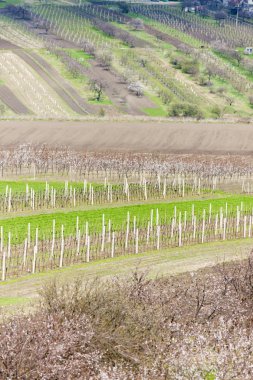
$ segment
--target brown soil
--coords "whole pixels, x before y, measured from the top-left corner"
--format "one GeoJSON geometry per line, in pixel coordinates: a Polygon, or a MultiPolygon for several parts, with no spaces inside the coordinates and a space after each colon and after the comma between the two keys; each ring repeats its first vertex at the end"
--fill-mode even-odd
{"type": "Polygon", "coordinates": [[[0,39],[0,49],[3,50],[11,50],[18,49],[21,48],[17,46],[6,40],[2,39],[0,39]]]}
{"type": "Polygon", "coordinates": [[[102,120],[100,121],[44,121],[0,121],[0,144],[5,147],[24,143],[30,143],[39,144],[46,143],[52,146],[59,145],[67,145],[73,149],[82,149],[95,152],[113,151],[118,152],[145,152],[176,153],[203,153],[218,154],[225,153],[248,154],[253,153],[253,124],[231,124],[223,122],[214,123],[185,121],[186,122],[170,121],[161,122],[157,121],[110,121],[102,120]]]}
{"type": "Polygon", "coordinates": [[[178,48],[181,46],[187,47],[190,46],[180,40],[156,29],[148,25],[144,25],[144,29],[147,33],[156,37],[161,40],[173,45],[174,46],[178,48]]]}
{"type": "Polygon", "coordinates": [[[31,114],[31,112],[15,95],[7,86],[3,85],[1,86],[0,87],[0,97],[1,101],[15,113],[18,114],[23,114],[23,115],[27,114],[31,114]]]}
{"type": "Polygon", "coordinates": [[[61,48],[71,49],[72,48],[77,48],[78,46],[72,42],[66,40],[50,32],[51,31],[46,32],[45,29],[37,28],[36,29],[30,21],[30,23],[26,22],[25,24],[30,28],[31,32],[35,33],[37,36],[42,37],[48,41],[54,46],[54,45],[61,48]]]}

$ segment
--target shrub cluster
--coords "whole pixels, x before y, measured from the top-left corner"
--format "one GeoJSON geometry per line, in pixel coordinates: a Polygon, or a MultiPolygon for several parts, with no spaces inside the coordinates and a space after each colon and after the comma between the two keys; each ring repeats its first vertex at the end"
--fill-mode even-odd
{"type": "Polygon", "coordinates": [[[187,58],[180,56],[174,56],[171,58],[171,62],[174,67],[182,70],[182,72],[189,74],[194,75],[198,74],[199,70],[199,64],[197,60],[195,59],[187,58]]]}
{"type": "Polygon", "coordinates": [[[169,116],[176,117],[190,117],[198,119],[200,119],[204,117],[202,112],[196,105],[184,102],[180,103],[172,103],[170,107],[169,108],[169,113],[168,111],[169,116]]]}
{"type": "Polygon", "coordinates": [[[142,273],[134,272],[131,278],[86,282],[77,279],[70,284],[49,283],[41,292],[41,304],[39,310],[28,317],[14,317],[1,326],[0,347],[0,378],[4,380],[11,379],[71,379],[94,379],[108,380],[121,379],[150,380],[156,379],[181,380],[185,379],[224,380],[249,380],[253,378],[252,318],[253,302],[253,261],[251,256],[248,261],[238,263],[219,265],[214,268],[170,278],[150,280],[142,273]]]}

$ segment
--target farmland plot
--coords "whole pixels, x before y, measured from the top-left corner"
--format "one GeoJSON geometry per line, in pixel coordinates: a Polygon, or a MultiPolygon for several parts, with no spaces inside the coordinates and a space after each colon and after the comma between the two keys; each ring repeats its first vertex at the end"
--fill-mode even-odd
{"type": "Polygon", "coordinates": [[[251,46],[252,40],[252,25],[240,24],[236,27],[235,20],[225,20],[221,23],[214,21],[210,22],[204,18],[194,15],[185,13],[178,9],[170,7],[151,6],[143,5],[132,5],[131,10],[136,13],[144,15],[152,19],[176,29],[184,33],[192,35],[193,37],[210,44],[216,41],[220,41],[221,44],[226,43],[227,45],[235,48],[243,44],[246,46],[251,46]]]}
{"type": "Polygon", "coordinates": [[[48,85],[39,79],[35,72],[21,59],[11,52],[5,52],[0,55],[0,68],[1,76],[10,89],[18,95],[19,99],[23,99],[24,102],[30,110],[39,116],[44,117],[67,117],[68,113],[65,109],[60,98],[59,100],[56,95],[54,95],[48,85]]]}
{"type": "Polygon", "coordinates": [[[24,60],[36,73],[42,77],[45,82],[57,93],[59,97],[63,99],[73,111],[79,114],[86,114],[85,108],[89,107],[88,106],[75,90],[65,81],[53,67],[48,64],[45,60],[35,53],[22,51],[19,50],[14,53],[24,60]]]}
{"type": "MultiPolygon", "coordinates": [[[[84,117],[87,113],[92,114],[113,116],[124,115],[142,115],[166,117],[217,118],[225,118],[234,119],[235,114],[241,117],[252,117],[251,93],[253,84],[249,72],[222,58],[212,46],[221,36],[223,30],[223,41],[230,48],[234,47],[232,39],[236,44],[250,42],[247,38],[247,28],[237,27],[240,38],[235,36],[235,27],[231,21],[223,28],[215,22],[206,23],[198,17],[185,15],[181,12],[154,6],[130,5],[131,12],[124,16],[116,6],[114,11],[105,6],[84,4],[79,5],[53,4],[28,5],[20,9],[7,9],[3,18],[3,30],[0,36],[0,48],[13,51],[50,87],[54,98],[61,104],[66,114],[84,117]],[[190,23],[192,27],[187,31],[190,23]],[[142,19],[136,20],[140,15],[142,19]]],[[[33,109],[26,99],[25,104],[30,111],[41,117],[41,111],[33,109]]],[[[58,117],[59,111],[57,107],[51,117],[58,117]]],[[[8,88],[14,93],[13,87],[7,84],[8,88]]],[[[13,94],[19,99],[19,94],[13,94]]],[[[50,113],[44,113],[45,117],[50,113]]]]}
{"type": "MultiPolygon", "coordinates": [[[[209,268],[219,262],[226,262],[246,258],[252,246],[253,232],[253,161],[251,156],[213,156],[112,153],[103,154],[98,152],[90,154],[84,151],[77,152],[62,148],[51,149],[46,146],[31,146],[24,145],[14,148],[0,150],[0,309],[8,319],[9,313],[19,313],[19,304],[27,311],[34,307],[36,291],[50,278],[55,278],[54,287],[59,292],[58,280],[62,279],[64,286],[69,279],[78,278],[77,285],[82,277],[89,279],[101,277],[108,279],[108,293],[114,283],[118,285],[112,299],[115,306],[115,296],[121,289],[116,281],[111,281],[111,275],[124,276],[131,272],[138,283],[144,272],[150,277],[164,276],[163,281],[172,281],[169,287],[173,293],[170,300],[157,308],[147,299],[151,312],[168,307],[173,299],[181,299],[175,295],[174,281],[181,283],[181,277],[166,280],[167,276],[188,272],[187,277],[192,279],[194,288],[199,290],[196,275],[191,272],[201,267],[212,275],[207,279],[209,285],[214,273],[221,275],[224,296],[224,279],[231,278],[223,275],[225,266],[209,268]],[[239,185],[227,194],[222,187],[224,183],[229,186],[235,182],[239,185]]],[[[219,299],[213,289],[210,294],[215,298],[215,308],[219,299]]],[[[158,288],[157,298],[161,299],[161,294],[169,294],[158,288]]],[[[31,330],[31,317],[23,323],[31,330]]],[[[97,281],[90,285],[97,295],[97,281]]],[[[144,293],[142,287],[135,308],[144,293]]],[[[190,299],[188,284],[186,288],[186,299],[190,299]]],[[[133,299],[133,285],[128,299],[133,299]]],[[[193,302],[197,303],[200,298],[192,297],[193,302]]],[[[123,296],[122,306],[127,301],[123,296]]],[[[117,316],[120,307],[116,304],[117,316]]],[[[190,309],[195,312],[194,303],[190,309]]],[[[210,329],[210,319],[206,328],[210,329]]],[[[106,282],[100,283],[103,289],[106,282]]],[[[86,294],[81,290],[78,295],[86,294]]],[[[220,304],[224,306],[223,297],[220,304]]],[[[150,332],[150,322],[147,327],[150,332]]],[[[217,334],[217,324],[214,328],[217,334]]],[[[131,316],[134,308],[130,309],[131,316]]],[[[241,306],[241,297],[238,302],[241,306]]],[[[151,283],[148,279],[147,286],[151,283]]]]}
{"type": "Polygon", "coordinates": [[[0,16],[0,38],[13,44],[23,48],[43,48],[44,46],[43,40],[37,37],[33,34],[29,32],[29,31],[25,26],[20,23],[16,21],[11,20],[3,16],[0,16]]]}

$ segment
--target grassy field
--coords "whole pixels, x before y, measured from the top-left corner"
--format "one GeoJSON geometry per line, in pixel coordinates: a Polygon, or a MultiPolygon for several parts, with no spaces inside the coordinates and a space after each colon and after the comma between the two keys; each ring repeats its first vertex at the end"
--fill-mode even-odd
{"type": "MultiPolygon", "coordinates": [[[[0,225],[3,229],[3,237],[4,249],[8,249],[12,256],[8,252],[8,280],[12,276],[22,276],[28,272],[36,273],[36,267],[30,267],[33,257],[32,249],[38,229],[38,239],[41,246],[41,252],[38,252],[38,271],[44,271],[50,268],[58,268],[60,260],[58,249],[63,227],[65,238],[70,237],[66,252],[66,259],[64,265],[87,261],[86,244],[83,240],[88,232],[92,242],[91,261],[110,257],[111,244],[111,233],[115,233],[117,241],[115,257],[122,255],[122,237],[126,232],[129,218],[130,236],[136,228],[140,229],[140,252],[154,249],[156,238],[152,235],[150,245],[145,245],[141,232],[146,230],[152,218],[152,226],[171,226],[173,218],[178,222],[190,221],[189,228],[191,228],[193,215],[196,219],[197,229],[202,222],[204,210],[206,220],[210,219],[214,220],[216,215],[224,215],[232,220],[235,216],[238,209],[242,211],[242,215],[252,215],[253,202],[252,196],[225,192],[219,188],[213,192],[204,188],[199,194],[192,192],[192,188],[182,197],[179,190],[167,191],[166,200],[162,194],[155,193],[144,201],[142,195],[143,190],[141,186],[141,196],[128,200],[121,196],[123,189],[119,182],[112,185],[117,194],[118,187],[120,198],[115,197],[111,203],[107,200],[108,195],[103,183],[93,183],[94,188],[101,189],[106,196],[101,203],[92,204],[88,201],[75,205],[71,199],[63,202],[59,201],[55,207],[50,203],[42,207],[38,202],[38,207],[32,208],[28,199],[20,208],[7,210],[4,204],[9,202],[8,190],[12,188],[13,202],[15,193],[17,198],[27,196],[26,187],[44,193],[46,192],[46,185],[59,191],[65,192],[66,183],[58,177],[58,181],[52,178],[48,183],[41,176],[39,180],[25,180],[21,175],[20,180],[12,181],[4,180],[0,181],[0,193],[2,197],[2,214],[0,214],[0,225]],[[103,223],[106,230],[106,254],[102,254],[100,248],[103,223]],[[53,263],[49,254],[52,236],[57,240],[53,263]],[[29,242],[27,256],[27,271],[23,264],[24,244],[26,237],[29,242]],[[79,257],[75,257],[77,233],[80,234],[81,253],[79,257]]],[[[72,187],[83,192],[84,182],[74,182],[68,181],[68,191],[72,187]]],[[[163,247],[174,247],[178,243],[168,239],[164,235],[163,247]]],[[[129,251],[125,249],[124,254],[132,254],[133,237],[129,236],[129,251]]],[[[238,235],[228,236],[228,239],[242,237],[242,229],[238,235]]],[[[0,256],[0,272],[4,267],[4,259],[0,256]]],[[[139,189],[139,182],[128,184],[139,189]]],[[[196,240],[194,236],[191,244],[199,243],[198,236],[196,240]]],[[[184,244],[188,244],[185,239],[184,244]]]]}
{"type": "MultiPolygon", "coordinates": [[[[71,186],[73,190],[74,188],[78,191],[84,189],[84,182],[76,181],[48,180],[41,181],[39,180],[34,180],[28,179],[30,180],[16,181],[12,181],[8,180],[0,181],[0,194],[5,193],[6,189],[11,189],[13,193],[19,194],[20,193],[25,193],[28,185],[28,189],[32,189],[36,192],[42,192],[46,190],[47,185],[49,189],[53,188],[57,191],[61,191],[65,190],[66,185],[69,191],[71,186]]],[[[86,182],[87,189],[91,184],[94,189],[98,190],[104,188],[104,184],[102,184],[95,182],[86,182]]],[[[112,188],[116,190],[120,186],[117,184],[112,184],[112,188]]]]}
{"type": "Polygon", "coordinates": [[[170,221],[174,214],[176,208],[177,215],[181,212],[184,219],[184,212],[187,212],[187,219],[191,220],[192,207],[194,204],[194,212],[197,217],[201,217],[205,209],[208,216],[210,204],[212,205],[212,215],[220,212],[220,208],[223,207],[223,213],[225,213],[226,203],[228,212],[232,212],[236,213],[236,207],[251,211],[253,206],[253,199],[251,196],[231,195],[215,199],[194,200],[159,203],[140,204],[136,205],[111,207],[95,207],[85,210],[57,212],[52,211],[43,214],[22,216],[5,217],[0,220],[0,225],[3,226],[7,238],[7,232],[11,232],[17,243],[21,242],[26,238],[28,222],[31,226],[31,236],[34,237],[36,228],[39,228],[39,234],[41,238],[45,236],[51,236],[53,221],[55,219],[56,229],[59,233],[62,223],[64,226],[65,234],[69,235],[74,233],[76,226],[76,219],[79,218],[79,224],[82,231],[85,229],[85,223],[88,222],[90,232],[101,232],[102,226],[102,216],[104,215],[106,225],[111,219],[112,229],[116,231],[126,227],[127,217],[129,211],[131,224],[132,225],[134,216],[138,227],[146,226],[151,214],[151,210],[153,210],[154,218],[154,224],[156,219],[156,211],[158,208],[160,224],[170,221]]]}
{"type": "MultiPolygon", "coordinates": [[[[11,188],[13,193],[22,193],[26,192],[26,190],[27,184],[29,189],[31,188],[35,191],[45,191],[46,189],[46,183],[51,187],[52,187],[57,190],[63,190],[65,187],[65,182],[57,181],[37,181],[33,180],[23,181],[11,181],[5,180],[7,181],[0,181],[0,193],[4,193],[6,189],[6,187],[11,188]]],[[[83,187],[83,183],[77,182],[71,182],[70,181],[69,186],[75,187],[77,189],[82,189],[83,187]]]]}
{"type": "Polygon", "coordinates": [[[33,301],[37,298],[39,290],[44,283],[56,277],[65,281],[78,277],[86,279],[93,279],[98,277],[107,279],[116,276],[127,276],[136,270],[146,273],[149,278],[153,278],[167,276],[175,275],[186,272],[191,272],[203,268],[215,265],[224,261],[239,260],[247,258],[252,248],[252,240],[249,239],[226,242],[219,242],[188,247],[176,248],[168,250],[163,250],[159,252],[151,252],[144,254],[128,256],[122,256],[118,258],[99,261],[87,264],[76,265],[59,270],[47,272],[35,275],[31,275],[18,279],[9,280],[0,285],[0,306],[3,313],[16,313],[22,310],[30,310],[33,301]]]}

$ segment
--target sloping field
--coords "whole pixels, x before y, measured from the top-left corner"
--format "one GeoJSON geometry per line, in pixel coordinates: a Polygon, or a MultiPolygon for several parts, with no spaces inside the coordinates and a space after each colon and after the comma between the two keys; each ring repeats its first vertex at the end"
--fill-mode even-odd
{"type": "Polygon", "coordinates": [[[77,113],[82,115],[87,114],[86,110],[87,106],[82,99],[78,94],[58,73],[54,68],[47,63],[44,59],[40,57],[35,53],[28,53],[22,50],[16,50],[15,53],[17,55],[21,58],[30,66],[34,69],[39,76],[43,78],[48,85],[64,100],[73,111],[77,113]]]}
{"type": "Polygon", "coordinates": [[[0,97],[1,101],[5,104],[13,111],[17,114],[29,114],[31,113],[29,109],[23,104],[7,86],[3,85],[1,86],[0,87],[0,97]]]}
{"type": "MultiPolygon", "coordinates": [[[[85,103],[83,99],[79,95],[76,90],[59,75],[59,73],[42,58],[38,54],[31,52],[27,52],[21,49],[9,41],[0,38],[0,50],[9,50],[16,54],[20,58],[28,64],[57,94],[60,98],[64,100],[70,109],[74,112],[78,114],[83,115],[87,114],[92,107],[85,103]]],[[[21,106],[18,110],[14,103],[17,103],[17,99],[13,93],[12,95],[13,99],[10,103],[11,96],[9,92],[8,96],[8,100],[5,96],[6,102],[3,97],[4,93],[1,98],[3,102],[11,108],[15,113],[22,114],[27,114],[27,111],[21,112],[21,106]],[[13,109],[17,109],[18,113],[13,109]],[[14,101],[14,97],[16,98],[14,101]]]]}
{"type": "Polygon", "coordinates": [[[0,38],[10,41],[10,45],[3,41],[2,46],[18,55],[44,80],[70,110],[75,113],[74,117],[91,113],[116,116],[120,113],[156,117],[187,117],[197,119],[223,119],[234,121],[234,114],[239,118],[252,118],[251,89],[252,85],[251,62],[240,53],[241,64],[237,65],[236,60],[228,54],[225,58],[219,54],[219,50],[211,47],[206,35],[203,41],[201,30],[207,29],[212,42],[218,42],[224,39],[235,47],[242,48],[242,44],[248,43],[248,30],[240,29],[243,39],[238,39],[235,27],[229,24],[230,32],[212,24],[188,16],[178,10],[141,5],[129,6],[130,11],[126,16],[117,5],[112,9],[105,6],[87,4],[71,5],[66,3],[58,4],[37,4],[6,10],[0,20],[3,24],[0,38]],[[195,21],[199,25],[195,28],[187,30],[191,24],[196,26],[195,21]],[[22,12],[28,14],[24,19],[22,12]],[[236,41],[231,40],[231,34],[236,41]]]}
{"type": "Polygon", "coordinates": [[[145,96],[141,97],[137,97],[136,95],[130,93],[127,88],[127,84],[122,83],[119,77],[114,73],[110,71],[106,71],[101,67],[93,60],[90,67],[86,69],[87,75],[89,78],[104,82],[105,92],[115,105],[120,108],[128,114],[135,115],[141,115],[145,114],[143,110],[148,107],[155,107],[154,103],[145,96]]]}
{"type": "MultiPolygon", "coordinates": [[[[34,71],[20,58],[15,54],[9,51],[5,51],[0,56],[0,68],[1,76],[4,80],[6,85],[16,96],[24,102],[25,106],[38,115],[45,117],[66,117],[68,114],[64,107],[60,98],[59,98],[53,93],[51,89],[44,81],[40,80],[34,71]]],[[[13,107],[15,102],[13,100],[13,107]]]]}
{"type": "MultiPolygon", "coordinates": [[[[0,15],[0,37],[2,41],[7,41],[8,41],[8,45],[6,42],[5,43],[6,48],[10,48],[11,44],[15,45],[15,47],[30,48],[41,48],[44,46],[44,42],[34,34],[29,32],[26,27],[19,22],[15,17],[11,21],[3,15],[4,11],[2,11],[0,15]]],[[[4,43],[1,41],[0,48],[3,48],[4,43]]]]}
{"type": "Polygon", "coordinates": [[[0,145],[5,146],[18,145],[24,143],[30,143],[41,144],[46,143],[50,145],[67,145],[72,148],[77,149],[84,149],[90,151],[118,151],[125,152],[129,151],[140,152],[181,153],[212,153],[210,154],[229,153],[248,154],[253,152],[253,125],[247,124],[212,123],[202,122],[194,123],[190,121],[181,122],[175,121],[148,121],[144,122],[138,121],[105,121],[60,122],[54,121],[47,122],[39,121],[34,122],[30,121],[21,121],[18,123],[14,121],[0,121],[0,145]]]}

